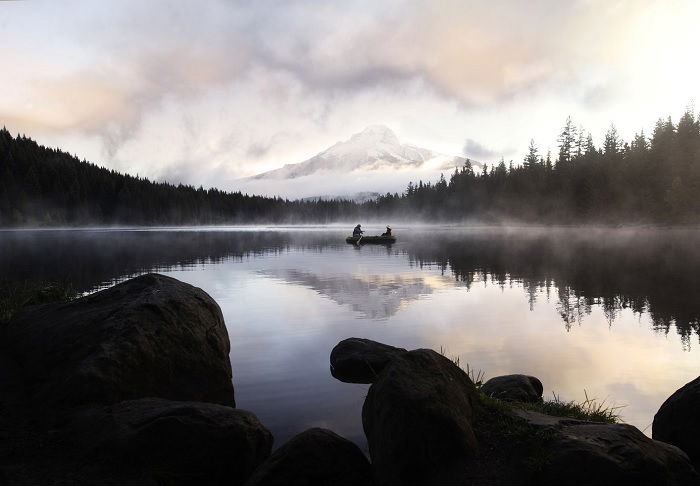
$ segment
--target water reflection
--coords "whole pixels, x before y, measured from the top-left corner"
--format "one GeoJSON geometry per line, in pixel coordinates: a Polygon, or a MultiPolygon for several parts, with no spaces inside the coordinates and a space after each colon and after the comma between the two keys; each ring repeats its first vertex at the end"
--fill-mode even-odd
{"type": "Polygon", "coordinates": [[[68,280],[80,291],[86,291],[118,281],[130,276],[153,271],[167,271],[180,267],[194,267],[209,264],[264,255],[273,255],[291,249],[317,251],[338,246],[338,242],[318,232],[298,234],[282,231],[210,231],[204,230],[83,230],[48,231],[0,231],[0,278],[4,280],[68,280]]]}
{"type": "Polygon", "coordinates": [[[467,232],[450,232],[442,235],[439,243],[428,245],[411,245],[407,250],[411,260],[421,263],[429,262],[450,270],[457,280],[468,285],[490,278],[502,286],[518,283],[526,291],[532,309],[542,291],[549,297],[554,292],[558,311],[567,329],[582,322],[595,306],[603,309],[607,321],[612,324],[621,311],[628,309],[638,315],[649,314],[654,329],[667,335],[673,326],[681,337],[684,346],[690,346],[691,335],[699,336],[700,329],[700,233],[696,230],[606,229],[536,229],[526,228],[517,230],[489,229],[467,232]]]}
{"type": "Polygon", "coordinates": [[[584,393],[629,406],[622,411],[625,419],[645,430],[662,401],[674,390],[697,376],[698,352],[694,343],[699,331],[700,232],[688,230],[505,229],[501,228],[443,229],[395,228],[400,241],[391,247],[351,246],[344,244],[345,230],[331,228],[278,230],[76,231],[0,232],[0,278],[4,280],[69,280],[82,291],[90,291],[139,273],[157,270],[205,289],[221,305],[231,339],[234,380],[238,405],[254,411],[274,433],[277,445],[310,426],[327,426],[364,446],[360,412],[367,386],[337,383],[328,372],[329,349],[348,336],[360,336],[411,349],[420,347],[443,348],[463,362],[486,371],[487,377],[514,372],[530,373],[542,379],[547,394],[554,392],[566,399],[584,399],[584,393]]]}
{"type": "MultiPolygon", "coordinates": [[[[542,297],[556,300],[556,308],[567,330],[582,323],[594,308],[602,308],[609,325],[624,310],[650,317],[654,330],[667,334],[674,328],[687,349],[693,335],[700,336],[700,232],[694,230],[616,229],[579,229],[495,228],[424,230],[398,228],[399,244],[392,247],[348,247],[343,244],[344,230],[311,228],[300,231],[275,230],[257,231],[234,229],[227,231],[180,230],[176,231],[0,231],[0,279],[5,280],[68,280],[81,291],[89,291],[144,272],[173,270],[279,254],[291,251],[316,253],[353,251],[357,256],[389,259],[406,256],[409,268],[438,267],[442,274],[454,277],[454,284],[470,288],[474,284],[488,281],[502,288],[515,285],[524,289],[531,311],[542,297]]],[[[382,265],[363,268],[360,275],[351,267],[345,275],[329,269],[269,268],[265,275],[312,288],[340,305],[350,306],[362,318],[385,319],[393,315],[406,303],[434,292],[436,282],[428,282],[424,275],[407,274],[398,267],[381,274],[382,265]]]]}
{"type": "Polygon", "coordinates": [[[348,307],[362,318],[377,320],[385,320],[394,315],[403,307],[412,301],[433,293],[435,289],[434,278],[419,276],[397,274],[387,275],[329,274],[323,274],[293,269],[272,269],[258,272],[262,275],[278,279],[290,284],[299,285],[310,288],[339,305],[348,307]]]}

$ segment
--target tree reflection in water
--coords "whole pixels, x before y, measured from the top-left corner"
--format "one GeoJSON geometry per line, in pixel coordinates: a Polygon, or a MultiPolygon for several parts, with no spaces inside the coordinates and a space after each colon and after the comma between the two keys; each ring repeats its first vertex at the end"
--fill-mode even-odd
{"type": "MultiPolygon", "coordinates": [[[[582,323],[595,305],[601,307],[611,327],[622,310],[629,309],[640,315],[649,314],[654,331],[668,334],[674,326],[687,350],[693,335],[700,337],[700,231],[691,229],[509,228],[485,228],[463,229],[420,229],[398,228],[399,243],[391,247],[370,249],[350,247],[344,243],[345,231],[336,229],[230,230],[160,230],[128,231],[97,230],[89,231],[9,231],[0,233],[0,275],[2,280],[68,280],[80,291],[91,291],[144,272],[161,271],[292,251],[311,252],[337,252],[340,259],[348,251],[386,252],[387,258],[406,258],[409,267],[437,266],[444,275],[453,275],[455,283],[468,288],[477,283],[490,283],[501,287],[521,285],[533,310],[539,298],[556,299],[556,308],[567,330],[582,323]]],[[[315,286],[320,293],[334,293],[326,282],[315,286]]],[[[398,306],[392,304],[377,315],[392,314],[398,306]]],[[[335,295],[335,301],[353,301],[350,297],[335,295]]],[[[396,280],[398,286],[408,282],[396,280]]],[[[353,292],[350,284],[345,291],[353,292]]],[[[393,278],[383,273],[381,278],[393,278]]],[[[373,312],[362,310],[371,317],[373,312]]]]}
{"type": "Polygon", "coordinates": [[[567,329],[582,322],[594,306],[600,306],[611,326],[622,310],[631,309],[635,314],[649,314],[655,331],[667,334],[673,325],[687,348],[693,334],[700,336],[700,231],[687,229],[613,229],[567,228],[550,229],[522,228],[517,230],[510,229],[485,229],[463,232],[453,231],[445,234],[435,244],[410,246],[408,250],[411,260],[421,265],[432,263],[450,271],[457,280],[468,285],[488,279],[503,285],[518,283],[525,289],[532,309],[542,293],[549,299],[554,288],[556,293],[557,309],[567,329]]]}

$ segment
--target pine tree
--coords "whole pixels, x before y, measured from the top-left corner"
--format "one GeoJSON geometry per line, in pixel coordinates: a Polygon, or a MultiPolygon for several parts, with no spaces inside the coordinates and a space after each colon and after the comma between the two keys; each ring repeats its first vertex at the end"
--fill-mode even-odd
{"type": "Polygon", "coordinates": [[[675,127],[670,117],[665,120],[661,119],[657,120],[651,139],[650,149],[659,157],[666,157],[670,156],[676,137],[675,127]]]}
{"type": "Polygon", "coordinates": [[[615,156],[619,154],[621,150],[622,144],[616,128],[614,124],[611,125],[605,136],[604,147],[604,154],[610,156],[615,156]]]}
{"type": "Polygon", "coordinates": [[[677,165],[685,167],[689,167],[691,161],[694,156],[700,149],[700,122],[696,120],[693,112],[689,108],[682,116],[679,121],[676,130],[677,149],[675,152],[677,165]]]}
{"type": "Polygon", "coordinates": [[[472,164],[470,159],[468,157],[465,162],[463,167],[462,172],[466,174],[470,177],[474,176],[474,172],[472,164]]]}
{"type": "Polygon", "coordinates": [[[438,183],[436,184],[436,188],[438,192],[444,191],[447,187],[447,183],[443,173],[441,173],[440,176],[438,183]]]}
{"type": "Polygon", "coordinates": [[[496,169],[497,173],[503,174],[507,173],[507,170],[506,165],[503,157],[502,156],[496,169]]]}
{"type": "Polygon", "coordinates": [[[524,160],[524,168],[530,170],[536,168],[539,159],[538,155],[538,151],[533,138],[531,139],[530,144],[528,149],[528,153],[524,160]]]}
{"type": "Polygon", "coordinates": [[[593,142],[593,138],[591,133],[588,133],[585,144],[585,155],[589,156],[596,152],[595,146],[593,142]]]}
{"type": "Polygon", "coordinates": [[[559,148],[559,154],[558,163],[567,163],[571,161],[572,157],[576,134],[576,131],[570,116],[566,118],[566,122],[558,138],[559,148]]]}
{"type": "Polygon", "coordinates": [[[577,136],[575,152],[574,154],[575,158],[580,158],[585,154],[586,150],[586,139],[584,138],[585,132],[583,126],[579,126],[579,128],[577,132],[578,136],[577,136]]]}
{"type": "Polygon", "coordinates": [[[649,145],[643,130],[639,133],[636,133],[631,143],[630,149],[632,153],[644,153],[649,149],[649,145]]]}

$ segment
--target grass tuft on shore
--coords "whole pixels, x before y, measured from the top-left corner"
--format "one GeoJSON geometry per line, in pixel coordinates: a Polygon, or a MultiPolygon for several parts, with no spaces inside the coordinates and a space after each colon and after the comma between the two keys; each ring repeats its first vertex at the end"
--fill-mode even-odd
{"type": "Polygon", "coordinates": [[[466,363],[466,369],[461,366],[460,359],[458,355],[453,356],[449,356],[446,354],[447,350],[440,345],[439,354],[451,360],[454,364],[465,372],[474,384],[479,391],[484,381],[485,373],[484,371],[471,367],[470,367],[469,363],[466,363]]]}
{"type": "Polygon", "coordinates": [[[621,416],[620,411],[624,406],[614,406],[607,404],[605,400],[599,400],[595,398],[590,398],[584,388],[585,400],[581,402],[573,401],[564,401],[553,392],[553,400],[544,400],[536,403],[514,402],[507,402],[488,396],[481,391],[481,387],[485,380],[485,374],[483,370],[471,367],[467,362],[466,367],[462,367],[459,356],[447,356],[446,349],[440,346],[439,353],[452,361],[455,365],[464,370],[475,385],[482,401],[486,403],[493,409],[499,409],[505,413],[513,407],[537,412],[558,417],[563,417],[595,422],[612,423],[621,423],[621,416]]]}
{"type": "Polygon", "coordinates": [[[621,420],[620,410],[624,407],[608,405],[604,400],[600,401],[594,398],[589,398],[587,393],[584,389],[585,400],[583,402],[569,401],[562,401],[560,397],[553,393],[554,399],[537,403],[516,403],[514,405],[520,408],[559,417],[566,417],[581,420],[609,423],[619,423],[621,420]]]}
{"type": "Polygon", "coordinates": [[[66,302],[76,298],[78,294],[71,284],[67,282],[53,281],[35,282],[22,281],[18,282],[4,282],[0,283],[0,325],[6,324],[22,309],[29,306],[48,303],[61,302],[66,302]]]}

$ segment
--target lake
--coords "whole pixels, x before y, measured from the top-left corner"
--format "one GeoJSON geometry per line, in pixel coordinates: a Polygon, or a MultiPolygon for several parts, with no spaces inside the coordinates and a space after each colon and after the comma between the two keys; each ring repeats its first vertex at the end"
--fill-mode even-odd
{"type": "MultiPolygon", "coordinates": [[[[396,245],[355,247],[344,242],[353,225],[347,227],[246,227],[0,231],[0,278],[4,280],[66,280],[82,292],[92,292],[145,272],[160,272],[202,288],[221,305],[231,340],[231,358],[237,406],[253,411],[274,434],[276,448],[296,433],[313,426],[327,427],[367,448],[361,426],[361,408],[368,386],[337,382],[329,373],[329,352],[338,341],[354,335],[410,349],[428,346],[489,377],[513,373],[527,373],[542,379],[546,397],[582,401],[588,396],[622,408],[622,418],[650,435],[654,412],[673,391],[698,376],[700,368],[700,231],[689,229],[520,228],[512,227],[395,227],[396,245]]],[[[366,234],[379,234],[383,228],[368,226],[366,234]]]]}

